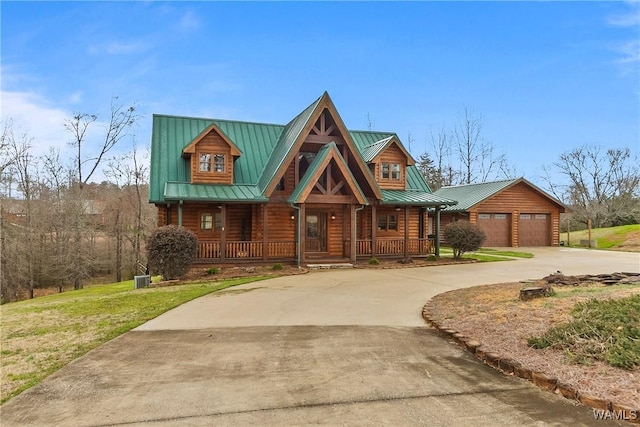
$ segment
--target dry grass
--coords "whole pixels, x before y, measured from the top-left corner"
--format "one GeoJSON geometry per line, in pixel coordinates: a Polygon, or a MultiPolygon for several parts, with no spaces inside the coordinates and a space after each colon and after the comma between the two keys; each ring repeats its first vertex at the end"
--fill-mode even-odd
{"type": "Polygon", "coordinates": [[[595,283],[577,287],[555,287],[556,295],[552,297],[536,299],[525,302],[519,301],[519,293],[523,283],[507,283],[462,289],[435,296],[430,305],[432,317],[444,327],[453,329],[480,342],[482,346],[492,352],[511,359],[535,371],[543,372],[584,393],[632,407],[640,408],[640,369],[628,370],[613,367],[603,362],[593,362],[588,365],[575,363],[561,351],[550,349],[537,350],[529,347],[526,340],[533,335],[541,335],[551,327],[567,321],[571,310],[576,303],[593,299],[617,299],[640,293],[640,285],[607,286],[595,283]]]}

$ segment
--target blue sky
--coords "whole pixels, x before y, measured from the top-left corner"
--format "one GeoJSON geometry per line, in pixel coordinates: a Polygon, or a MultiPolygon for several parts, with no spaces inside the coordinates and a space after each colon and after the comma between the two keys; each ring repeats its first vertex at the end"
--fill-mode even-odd
{"type": "Polygon", "coordinates": [[[285,124],[327,90],[349,129],[366,129],[371,118],[375,130],[396,132],[406,144],[410,132],[414,158],[429,149],[429,133],[443,127],[451,129],[465,106],[483,117],[482,137],[504,152],[517,173],[542,186],[542,165],[553,163],[561,152],[586,144],[631,148],[637,155],[640,151],[640,2],[129,2],[1,2],[1,120],[13,119],[15,130],[27,131],[40,151],[51,145],[67,149],[63,123],[76,112],[96,113],[105,118],[112,97],[117,95],[124,104],[135,103],[142,116],[136,135],[138,147],[150,144],[151,115],[157,113],[285,124]]]}

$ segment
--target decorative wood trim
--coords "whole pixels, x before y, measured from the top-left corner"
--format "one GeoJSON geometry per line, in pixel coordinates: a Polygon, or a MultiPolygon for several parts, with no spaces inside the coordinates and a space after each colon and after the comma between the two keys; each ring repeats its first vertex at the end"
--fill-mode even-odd
{"type": "MultiPolygon", "coordinates": [[[[319,101],[304,127],[300,132],[298,137],[285,157],[281,165],[275,172],[269,184],[265,190],[265,196],[270,197],[274,190],[278,181],[284,173],[289,165],[298,154],[301,145],[309,135],[311,130],[320,116],[326,109],[331,116],[336,126],[338,131],[344,139],[345,144],[353,154],[355,161],[375,198],[378,200],[382,200],[382,194],[380,189],[374,178],[369,171],[357,148],[350,135],[348,130],[328,94],[325,92],[319,101]]],[[[338,137],[331,136],[331,140],[338,143],[338,137]]]]}
{"type": "Polygon", "coordinates": [[[320,134],[316,135],[314,134],[310,134],[304,139],[304,143],[315,144],[325,144],[329,142],[334,142],[337,144],[341,145],[345,143],[344,138],[337,136],[333,136],[320,134]]]}
{"type": "MultiPolygon", "coordinates": [[[[332,148],[331,151],[323,163],[320,164],[318,168],[309,180],[309,184],[300,195],[302,201],[308,202],[310,197],[312,196],[311,191],[314,187],[318,188],[323,194],[326,199],[322,199],[330,203],[330,198],[339,197],[344,197],[341,195],[330,195],[318,180],[333,161],[344,178],[343,179],[349,186],[354,198],[361,204],[367,204],[366,198],[357,191],[358,185],[346,165],[339,159],[337,151],[332,148]]],[[[350,201],[352,196],[347,196],[350,201]]],[[[345,203],[340,201],[336,203],[345,203]]]]}
{"type": "Polygon", "coordinates": [[[215,124],[211,124],[206,128],[182,150],[183,157],[186,154],[195,154],[196,150],[196,145],[203,139],[212,132],[216,132],[229,146],[231,155],[234,156],[241,156],[242,153],[238,147],[227,137],[225,133],[220,130],[215,124]]]}
{"type": "Polygon", "coordinates": [[[305,203],[324,203],[347,204],[353,203],[356,201],[354,197],[350,195],[327,195],[311,194],[305,199],[305,203]]]}

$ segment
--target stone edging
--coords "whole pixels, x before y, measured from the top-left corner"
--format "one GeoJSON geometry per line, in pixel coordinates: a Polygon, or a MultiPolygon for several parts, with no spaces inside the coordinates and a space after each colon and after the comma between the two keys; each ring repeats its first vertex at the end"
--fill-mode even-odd
{"type": "Polygon", "coordinates": [[[511,359],[505,358],[485,347],[479,342],[453,329],[444,327],[431,316],[431,300],[422,309],[422,315],[425,320],[438,330],[443,337],[454,340],[468,351],[475,355],[477,359],[506,375],[513,375],[530,381],[542,390],[561,395],[565,398],[570,399],[597,410],[620,411],[630,414],[635,412],[636,416],[635,420],[626,420],[640,425],[640,408],[635,409],[621,405],[615,402],[602,399],[583,393],[569,385],[559,382],[557,378],[551,377],[541,372],[534,371],[511,359]]]}

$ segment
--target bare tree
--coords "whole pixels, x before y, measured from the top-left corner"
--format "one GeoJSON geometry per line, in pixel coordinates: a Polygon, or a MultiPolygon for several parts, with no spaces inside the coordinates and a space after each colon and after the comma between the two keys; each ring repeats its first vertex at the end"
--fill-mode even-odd
{"type": "Polygon", "coordinates": [[[116,262],[117,280],[119,281],[121,276],[123,251],[121,246],[123,237],[129,242],[132,258],[129,263],[132,267],[141,257],[141,245],[146,239],[147,234],[153,226],[153,214],[149,212],[147,200],[148,194],[148,183],[149,171],[147,166],[139,160],[139,154],[134,144],[132,152],[116,159],[111,160],[105,173],[111,182],[115,184],[119,190],[119,198],[120,212],[130,212],[134,215],[110,215],[116,239],[116,262]]]}
{"type": "Polygon", "coordinates": [[[82,281],[88,274],[88,260],[84,257],[88,254],[82,251],[82,236],[85,200],[83,194],[83,189],[92,177],[105,157],[129,132],[139,119],[134,106],[125,107],[118,103],[117,97],[112,100],[109,119],[106,123],[102,137],[102,141],[95,154],[85,154],[89,129],[98,121],[98,116],[94,114],[78,113],[70,120],[65,123],[65,127],[71,134],[73,138],[71,144],[76,150],[74,176],[76,183],[72,188],[72,194],[75,208],[74,223],[74,250],[70,262],[75,290],[82,288],[82,281]]]}
{"type": "Polygon", "coordinates": [[[445,186],[476,183],[501,178],[511,178],[516,176],[516,168],[509,165],[506,154],[496,152],[494,145],[482,138],[483,118],[465,106],[459,119],[452,131],[448,131],[443,127],[436,132],[430,131],[429,153],[425,153],[433,162],[433,173],[426,177],[432,189],[436,190],[445,186]]]}
{"type": "Polygon", "coordinates": [[[601,227],[640,222],[640,169],[637,156],[633,156],[629,148],[615,149],[605,149],[601,146],[593,145],[584,145],[561,154],[557,162],[553,163],[553,168],[546,167],[544,179],[549,191],[572,207],[574,219],[584,223],[590,219],[595,227],[601,227]],[[563,183],[551,176],[553,171],[568,179],[563,183]]]}
{"type": "Polygon", "coordinates": [[[465,106],[463,110],[460,118],[454,129],[453,135],[459,161],[461,166],[460,169],[463,177],[463,183],[468,184],[473,183],[476,177],[474,171],[476,162],[483,156],[482,142],[480,137],[483,121],[482,116],[477,116],[465,106]]]}

